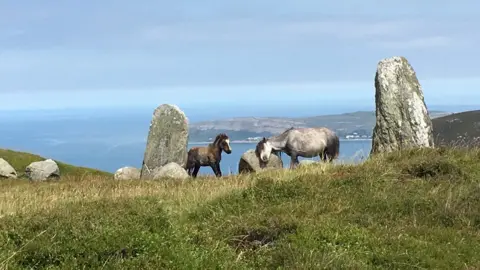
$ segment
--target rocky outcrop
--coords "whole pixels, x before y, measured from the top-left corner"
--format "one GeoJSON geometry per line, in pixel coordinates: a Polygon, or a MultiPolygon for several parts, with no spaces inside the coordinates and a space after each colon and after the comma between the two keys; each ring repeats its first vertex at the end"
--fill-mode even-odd
{"type": "Polygon", "coordinates": [[[155,169],[163,166],[171,162],[174,162],[181,166],[184,166],[187,158],[188,130],[188,120],[184,113],[175,105],[164,104],[155,109],[152,120],[151,121],[143,163],[141,170],[141,179],[152,178],[152,173],[155,169]]]}
{"type": "Polygon", "coordinates": [[[258,158],[255,153],[255,149],[250,149],[241,156],[238,169],[239,173],[246,173],[262,171],[262,170],[281,169],[283,168],[283,163],[280,157],[274,154],[271,155],[269,161],[264,168],[261,168],[258,158]]]}
{"type": "Polygon", "coordinates": [[[25,171],[25,175],[32,181],[44,181],[50,179],[54,179],[58,180],[60,176],[60,172],[59,168],[57,164],[54,160],[50,159],[46,159],[48,160],[34,162],[27,166],[25,171]]]}
{"type": "Polygon", "coordinates": [[[2,158],[0,158],[0,179],[3,178],[15,179],[17,178],[17,174],[15,170],[7,161],[2,158]]]}
{"type": "Polygon", "coordinates": [[[128,167],[123,167],[117,170],[114,175],[114,179],[117,180],[135,180],[140,179],[140,169],[132,167],[126,166],[128,167]]]}
{"type": "Polygon", "coordinates": [[[376,123],[373,132],[371,154],[386,152],[415,147],[433,147],[434,145],[431,120],[428,114],[422,89],[420,84],[413,69],[405,57],[392,57],[381,60],[378,64],[375,79],[375,83],[376,123]]]}
{"type": "Polygon", "coordinates": [[[153,179],[156,180],[165,178],[176,179],[180,179],[182,180],[188,178],[189,176],[185,169],[183,168],[178,164],[174,162],[171,162],[161,167],[157,168],[153,171],[153,179]]]}

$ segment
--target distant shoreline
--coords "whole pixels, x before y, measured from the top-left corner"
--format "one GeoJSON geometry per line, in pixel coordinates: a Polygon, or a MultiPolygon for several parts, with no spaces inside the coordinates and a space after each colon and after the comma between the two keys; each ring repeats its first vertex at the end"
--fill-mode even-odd
{"type": "MultiPolygon", "coordinates": [[[[257,141],[239,140],[234,140],[230,142],[233,144],[252,144],[257,143],[257,141]]],[[[373,139],[369,138],[365,139],[365,138],[363,139],[340,139],[340,141],[370,141],[373,139]]],[[[203,142],[188,142],[188,144],[208,144],[213,142],[211,141],[207,141],[203,142]]]]}

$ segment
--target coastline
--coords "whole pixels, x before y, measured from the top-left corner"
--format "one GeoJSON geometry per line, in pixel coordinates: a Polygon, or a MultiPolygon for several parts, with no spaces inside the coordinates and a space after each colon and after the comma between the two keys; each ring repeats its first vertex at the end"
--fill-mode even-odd
{"type": "MultiPolygon", "coordinates": [[[[233,144],[252,144],[257,143],[257,141],[241,140],[234,140],[230,142],[233,144]]],[[[346,141],[370,141],[373,139],[369,138],[364,138],[362,139],[340,139],[341,142],[346,141]]],[[[188,144],[198,145],[198,144],[202,145],[211,143],[211,141],[206,141],[202,142],[188,142],[188,144]]]]}

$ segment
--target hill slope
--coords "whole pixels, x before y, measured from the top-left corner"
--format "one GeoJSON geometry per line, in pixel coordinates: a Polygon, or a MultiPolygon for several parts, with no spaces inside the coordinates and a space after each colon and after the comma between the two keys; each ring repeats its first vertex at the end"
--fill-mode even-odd
{"type": "MultiPolygon", "coordinates": [[[[23,177],[24,172],[26,167],[33,162],[45,160],[43,157],[36,155],[28,153],[15,151],[6,149],[0,149],[0,157],[7,161],[16,171],[19,177],[23,177]]],[[[110,173],[94,169],[75,166],[68,164],[55,160],[60,169],[61,177],[78,177],[86,175],[105,176],[111,176],[110,173]]]]}
{"type": "Polygon", "coordinates": [[[344,165],[328,167],[324,174],[321,167],[315,165],[292,170],[275,171],[209,180],[202,179],[179,182],[165,181],[106,181],[100,178],[84,178],[74,182],[42,183],[35,185],[21,185],[11,182],[0,190],[0,268],[103,269],[320,269],[324,268],[345,269],[405,269],[418,268],[441,269],[478,269],[480,265],[480,185],[480,150],[425,149],[400,152],[373,158],[358,166],[344,165]]]}
{"type": "Polygon", "coordinates": [[[453,144],[461,142],[467,144],[478,143],[480,138],[480,110],[475,110],[473,111],[469,111],[452,114],[434,119],[432,119],[434,136],[437,144],[453,144]]]}

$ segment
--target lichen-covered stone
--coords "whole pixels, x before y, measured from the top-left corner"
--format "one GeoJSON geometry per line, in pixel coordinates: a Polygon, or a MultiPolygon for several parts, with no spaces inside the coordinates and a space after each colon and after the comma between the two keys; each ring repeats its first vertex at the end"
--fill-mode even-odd
{"type": "Polygon", "coordinates": [[[17,174],[15,170],[7,161],[2,158],[0,158],[0,179],[3,178],[15,179],[17,178],[17,174]]]}
{"type": "Polygon", "coordinates": [[[141,179],[152,178],[152,171],[171,162],[174,162],[184,167],[187,156],[188,132],[188,120],[184,113],[175,105],[163,104],[155,109],[150,126],[141,174],[141,179]]]}
{"type": "Polygon", "coordinates": [[[138,168],[126,166],[119,169],[115,172],[114,177],[115,180],[136,180],[140,178],[140,171],[138,168]]]}
{"type": "Polygon", "coordinates": [[[32,162],[31,164],[26,167],[25,174],[29,179],[31,181],[44,181],[49,179],[53,179],[58,180],[60,177],[60,171],[58,166],[56,162],[52,159],[48,159],[43,161],[32,162]]]}
{"type": "Polygon", "coordinates": [[[432,127],[432,123],[427,110],[422,89],[420,84],[413,69],[405,57],[393,57],[381,60],[378,64],[375,79],[376,124],[373,131],[371,154],[386,152],[415,147],[434,147],[432,127]]]}
{"type": "Polygon", "coordinates": [[[239,162],[238,169],[239,173],[247,173],[256,172],[264,170],[281,169],[283,168],[283,163],[280,157],[272,153],[268,162],[263,169],[261,167],[258,158],[255,153],[255,149],[251,149],[242,154],[239,162]]]}

